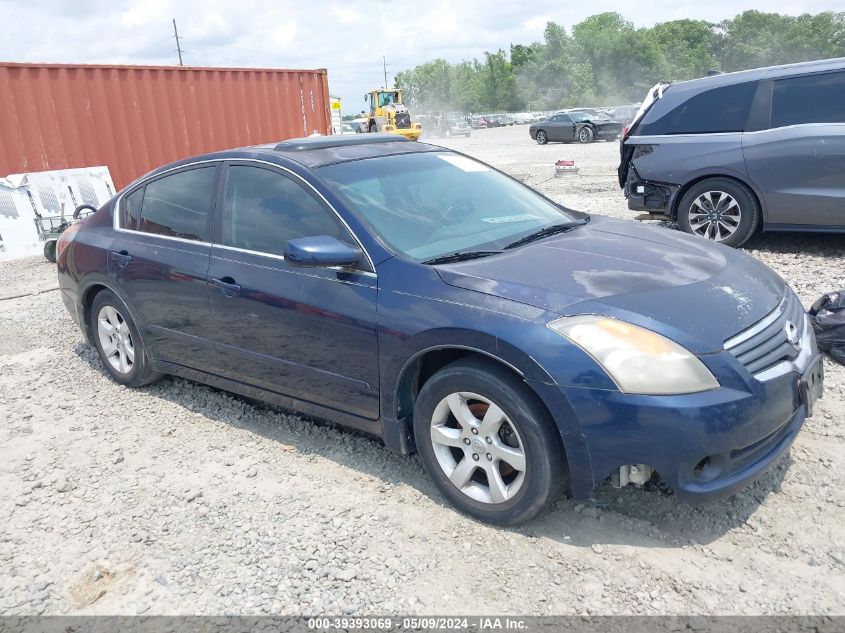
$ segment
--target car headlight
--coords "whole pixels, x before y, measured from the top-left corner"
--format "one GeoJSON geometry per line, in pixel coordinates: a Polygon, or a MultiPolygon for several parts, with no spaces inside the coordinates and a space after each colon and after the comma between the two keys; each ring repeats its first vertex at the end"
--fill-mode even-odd
{"type": "Polygon", "coordinates": [[[708,369],[697,357],[680,345],[652,331],[617,319],[595,315],[581,315],[561,318],[547,324],[549,328],[565,337],[590,355],[610,376],[622,392],[636,394],[665,395],[701,392],[719,387],[719,383],[708,369]]]}

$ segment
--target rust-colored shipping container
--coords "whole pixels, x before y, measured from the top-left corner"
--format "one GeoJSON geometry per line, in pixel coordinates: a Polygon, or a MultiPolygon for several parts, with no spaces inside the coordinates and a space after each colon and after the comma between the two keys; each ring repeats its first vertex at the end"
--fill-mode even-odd
{"type": "Polygon", "coordinates": [[[137,177],[158,166],[185,157],[211,151],[306,136],[316,131],[326,135],[330,122],[328,82],[326,69],[310,70],[50,64],[0,63],[0,175],[70,168],[106,165],[117,187],[122,188],[137,177]]]}

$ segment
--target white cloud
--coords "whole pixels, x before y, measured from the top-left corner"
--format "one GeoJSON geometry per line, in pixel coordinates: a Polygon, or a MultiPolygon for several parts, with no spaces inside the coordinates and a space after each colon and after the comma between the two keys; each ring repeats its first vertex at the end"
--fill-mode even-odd
{"type": "Polygon", "coordinates": [[[7,24],[27,25],[5,32],[2,55],[5,60],[103,63],[176,64],[171,19],[177,19],[187,65],[328,68],[330,90],[344,98],[344,110],[357,111],[364,91],[383,84],[382,55],[387,57],[389,75],[440,56],[453,62],[482,56],[484,51],[507,50],[510,44],[541,40],[546,21],[554,20],[569,28],[587,16],[604,11],[617,11],[640,27],[668,19],[693,18],[718,21],[750,8],[793,14],[841,9],[841,0],[747,0],[740,6],[730,0],[655,0],[646,4],[619,0],[593,0],[587,6],[555,0],[428,0],[414,4],[402,1],[360,0],[353,2],[310,3],[299,0],[48,0],[26,3],[19,0],[0,0],[0,10],[7,24]]]}

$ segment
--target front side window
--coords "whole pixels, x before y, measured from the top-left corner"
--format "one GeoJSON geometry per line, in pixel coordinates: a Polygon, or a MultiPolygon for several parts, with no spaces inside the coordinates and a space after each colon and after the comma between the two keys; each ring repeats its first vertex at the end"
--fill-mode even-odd
{"type": "Polygon", "coordinates": [[[421,152],[346,162],[322,167],[317,172],[346,198],[361,218],[394,249],[414,259],[421,261],[460,251],[475,249],[500,249],[514,241],[545,227],[573,221],[574,217],[526,186],[470,158],[449,152],[421,152]]]}
{"type": "Polygon", "coordinates": [[[757,86],[757,82],[746,82],[706,90],[687,99],[668,112],[663,112],[659,101],[648,112],[640,125],[637,133],[642,136],[657,135],[723,133],[744,131],[748,118],[752,100],[757,86]]]}
{"type": "Polygon", "coordinates": [[[224,209],[222,238],[225,245],[268,254],[283,255],[286,242],[293,239],[326,235],[351,243],[352,239],[332,211],[328,209],[300,184],[277,172],[261,168],[235,165],[229,168],[227,180],[224,209]]]}
{"type": "Polygon", "coordinates": [[[810,123],[845,123],[845,72],[836,72],[783,79],[774,81],[772,99],[771,128],[810,123]]]}
{"type": "Polygon", "coordinates": [[[210,166],[181,172],[155,180],[146,185],[141,210],[139,230],[148,233],[191,240],[209,241],[207,226],[208,213],[211,208],[215,177],[217,168],[210,166]]]}

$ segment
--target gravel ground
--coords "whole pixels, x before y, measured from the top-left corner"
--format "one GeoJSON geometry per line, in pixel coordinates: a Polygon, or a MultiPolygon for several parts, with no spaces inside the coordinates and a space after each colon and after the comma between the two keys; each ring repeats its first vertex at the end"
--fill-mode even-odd
{"type": "MultiPolygon", "coordinates": [[[[460,516],[445,504],[414,457],[396,457],[376,441],[173,377],[141,390],[127,390],[109,379],[60,304],[53,267],[38,257],[0,265],[0,527],[0,613],[146,614],[377,613],[459,614],[845,614],[845,369],[827,360],[827,392],[789,454],[769,475],[739,495],[710,506],[691,508],[658,489],[599,490],[600,509],[562,501],[544,518],[517,530],[495,529],[460,516]]],[[[470,139],[449,139],[447,144],[527,179],[555,199],[578,209],[631,218],[615,182],[616,144],[536,146],[522,127],[476,132],[470,139]],[[576,159],[581,175],[552,179],[555,159],[576,159]]],[[[758,239],[748,251],[784,275],[807,304],[824,291],[845,287],[845,237],[783,235],[758,239]]]]}

